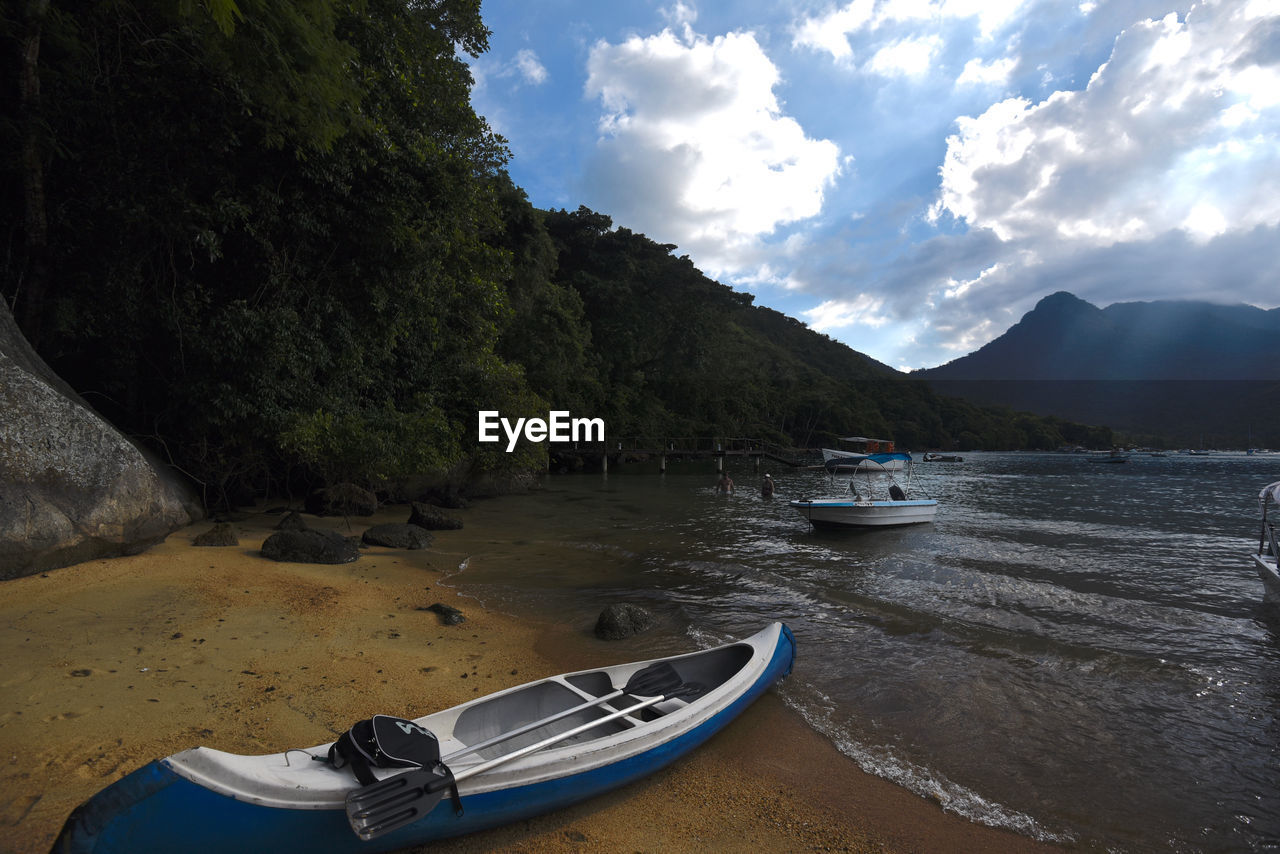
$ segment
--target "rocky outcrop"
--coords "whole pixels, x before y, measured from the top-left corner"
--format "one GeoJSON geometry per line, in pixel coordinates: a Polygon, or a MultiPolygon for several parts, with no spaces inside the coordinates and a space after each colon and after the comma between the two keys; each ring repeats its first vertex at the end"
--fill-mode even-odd
{"type": "Polygon", "coordinates": [[[222,522],[216,524],[209,530],[196,536],[191,543],[195,546],[204,547],[231,547],[239,545],[238,536],[230,523],[222,522]]]}
{"type": "Polygon", "coordinates": [[[411,507],[411,512],[408,524],[417,526],[430,530],[457,530],[463,527],[462,521],[441,511],[432,505],[421,502],[412,502],[411,507]]]}
{"type": "Polygon", "coordinates": [[[151,458],[98,415],[50,370],[24,339],[4,301],[0,299],[0,579],[14,578],[92,559],[138,553],[205,514],[193,491],[166,467],[151,458]]]}
{"type": "Polygon", "coordinates": [[[342,564],[356,561],[359,557],[358,548],[350,539],[331,531],[304,530],[300,531],[282,530],[272,534],[264,541],[260,551],[263,556],[281,562],[329,564],[342,564]]]}
{"type": "Polygon", "coordinates": [[[465,622],[465,617],[460,610],[442,603],[433,603],[432,605],[424,607],[420,607],[416,610],[430,611],[435,613],[439,616],[441,624],[448,626],[458,625],[465,622]]]}
{"type": "Polygon", "coordinates": [[[388,523],[370,527],[362,534],[362,541],[367,545],[399,549],[414,550],[428,548],[432,541],[432,534],[422,527],[414,524],[388,523]]]}
{"type": "Polygon", "coordinates": [[[653,615],[646,608],[628,603],[620,603],[606,606],[599,615],[594,631],[596,637],[606,640],[620,640],[645,631],[653,627],[656,621],[653,615]]]}

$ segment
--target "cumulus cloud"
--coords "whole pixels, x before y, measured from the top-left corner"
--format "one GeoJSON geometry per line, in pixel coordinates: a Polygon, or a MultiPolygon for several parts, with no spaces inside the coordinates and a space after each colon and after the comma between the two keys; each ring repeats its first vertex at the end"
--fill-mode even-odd
{"type": "Polygon", "coordinates": [[[910,77],[918,77],[927,74],[931,67],[933,59],[941,47],[941,39],[936,36],[924,36],[896,40],[878,49],[866,65],[866,69],[885,76],[903,75],[910,77]]]}
{"type": "MultiPolygon", "coordinates": [[[[1003,331],[1045,294],[1064,289],[1103,306],[1119,299],[1223,299],[1272,306],[1280,268],[1280,124],[1280,18],[1271,2],[1197,3],[1182,19],[1175,15],[1132,23],[1116,39],[1110,54],[1081,90],[1055,92],[1040,101],[1017,96],[994,103],[978,115],[958,118],[939,172],[939,190],[928,218],[946,232],[914,245],[887,263],[864,273],[887,298],[882,312],[901,324],[913,313],[903,300],[933,312],[912,326],[917,364],[934,364],[968,352],[1003,331]]],[[[838,315],[829,309],[814,317],[865,324],[854,314],[838,315]]],[[[971,64],[964,74],[979,82],[987,66],[971,64]]]]}
{"type": "Polygon", "coordinates": [[[514,66],[525,81],[536,85],[545,82],[548,76],[547,70],[540,62],[536,53],[530,49],[523,49],[518,51],[514,59],[514,66]]]}
{"type": "Polygon", "coordinates": [[[840,151],[834,142],[810,138],[796,120],[784,113],[774,93],[780,74],[751,33],[735,32],[708,40],[686,28],[682,38],[667,30],[646,38],[635,36],[617,45],[599,41],[590,52],[586,93],[603,104],[598,145],[586,179],[592,200],[624,223],[663,241],[673,241],[696,256],[701,267],[715,274],[743,270],[741,251],[779,226],[815,216],[821,210],[825,192],[840,172],[840,151]]]}
{"type": "Polygon", "coordinates": [[[483,92],[495,81],[516,81],[511,88],[518,88],[525,84],[537,86],[546,82],[549,78],[549,73],[534,50],[525,48],[517,51],[509,60],[505,60],[487,56],[470,64],[473,81],[473,92],[483,92]]]}
{"type": "Polygon", "coordinates": [[[853,0],[816,16],[806,17],[793,26],[793,45],[827,53],[837,62],[855,64],[860,62],[854,43],[873,59],[861,65],[863,71],[882,74],[902,74],[903,62],[888,61],[907,52],[916,54],[910,62],[915,74],[919,74],[921,53],[927,45],[930,57],[938,52],[941,44],[958,23],[974,22],[982,40],[988,40],[1017,16],[1024,4],[1024,0],[853,0]]]}
{"type": "Polygon", "coordinates": [[[875,328],[883,325],[889,321],[883,312],[884,300],[869,294],[859,294],[850,299],[828,300],[814,308],[801,313],[810,327],[816,331],[821,332],[857,324],[875,328]]]}
{"type": "Polygon", "coordinates": [[[1017,60],[1011,57],[1005,57],[990,62],[974,57],[967,62],[961,74],[956,81],[956,86],[973,85],[1004,85],[1017,64],[1017,60]]]}
{"type": "Polygon", "coordinates": [[[962,117],[948,140],[935,216],[945,212],[975,227],[992,229],[1003,241],[1026,236],[1101,244],[1149,239],[1178,228],[1194,240],[1205,241],[1226,232],[1280,224],[1280,65],[1257,48],[1268,43],[1276,18],[1253,14],[1262,4],[1221,3],[1195,6],[1181,22],[1176,15],[1132,25],[1117,39],[1112,55],[1082,91],[1060,91],[1036,105],[1021,97],[998,102],[976,117],[962,117]]]}

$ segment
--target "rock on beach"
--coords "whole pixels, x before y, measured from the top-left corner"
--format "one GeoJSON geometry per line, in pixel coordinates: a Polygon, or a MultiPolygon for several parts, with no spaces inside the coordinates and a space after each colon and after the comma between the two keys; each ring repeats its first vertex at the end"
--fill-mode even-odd
{"type": "Polygon", "coordinates": [[[284,531],[273,532],[262,544],[261,552],[264,557],[283,562],[330,564],[339,564],[353,562],[359,558],[358,548],[347,538],[335,532],[310,530],[298,531],[284,531]]]}

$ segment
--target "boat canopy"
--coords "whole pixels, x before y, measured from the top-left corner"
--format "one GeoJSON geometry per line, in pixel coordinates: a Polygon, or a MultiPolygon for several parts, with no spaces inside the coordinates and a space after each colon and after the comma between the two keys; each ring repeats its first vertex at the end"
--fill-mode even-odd
{"type": "MultiPolygon", "coordinates": [[[[889,452],[887,453],[873,453],[857,459],[857,466],[859,470],[865,471],[869,469],[874,471],[877,467],[883,469],[888,462],[895,461],[902,461],[908,463],[912,461],[911,455],[903,452],[889,452]]],[[[834,458],[824,463],[827,469],[832,470],[849,466],[852,461],[847,458],[834,458]]]]}
{"type": "Polygon", "coordinates": [[[1265,504],[1269,497],[1273,501],[1280,505],[1280,481],[1276,481],[1263,488],[1259,494],[1259,499],[1262,504],[1265,504]]]}
{"type": "Polygon", "coordinates": [[[851,436],[849,437],[842,437],[839,441],[856,444],[863,445],[868,452],[894,452],[894,444],[893,440],[887,439],[880,439],[857,436],[851,436]]]}

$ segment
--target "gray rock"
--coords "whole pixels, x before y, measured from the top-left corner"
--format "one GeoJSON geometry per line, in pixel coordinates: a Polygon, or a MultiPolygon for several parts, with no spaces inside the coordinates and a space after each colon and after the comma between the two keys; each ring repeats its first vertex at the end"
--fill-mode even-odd
{"type": "Polygon", "coordinates": [[[275,526],[276,530],[304,531],[309,529],[305,521],[297,511],[289,511],[275,526]]]}
{"type": "Polygon", "coordinates": [[[432,605],[419,609],[433,612],[439,615],[442,624],[451,626],[460,624],[465,622],[465,617],[460,610],[440,603],[433,603],[432,605]]]}
{"type": "Polygon", "coordinates": [[[606,640],[620,640],[642,632],[652,628],[656,621],[652,614],[643,607],[628,603],[610,604],[603,609],[598,618],[594,631],[596,637],[606,640]]]}
{"type": "Polygon", "coordinates": [[[231,524],[226,522],[216,523],[213,528],[193,538],[193,546],[223,547],[239,545],[238,538],[231,524]]]}
{"type": "Polygon", "coordinates": [[[427,548],[432,543],[432,536],[429,531],[415,524],[388,523],[370,527],[363,534],[362,541],[369,545],[411,550],[427,548]]]}
{"type": "Polygon", "coordinates": [[[412,502],[411,507],[411,512],[408,523],[419,526],[428,530],[454,530],[463,528],[462,521],[444,513],[439,508],[423,502],[412,502]]]}
{"type": "Polygon", "coordinates": [[[181,478],[101,418],[42,361],[21,334],[6,303],[0,299],[0,579],[18,577],[97,558],[140,553],[178,529],[204,517],[203,509],[193,490],[181,478]]]}
{"type": "Polygon", "coordinates": [[[351,539],[330,531],[305,530],[301,531],[278,531],[272,534],[264,541],[261,550],[263,556],[277,561],[286,562],[330,564],[350,563],[358,559],[359,551],[351,539]]]}

